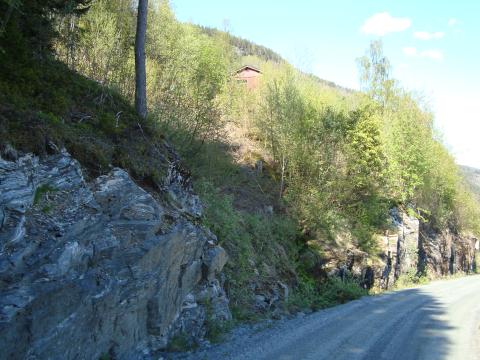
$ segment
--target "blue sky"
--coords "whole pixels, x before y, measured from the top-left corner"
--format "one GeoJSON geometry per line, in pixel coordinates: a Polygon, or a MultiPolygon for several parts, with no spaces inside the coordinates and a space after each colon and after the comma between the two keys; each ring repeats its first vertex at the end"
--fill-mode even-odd
{"type": "Polygon", "coordinates": [[[386,0],[382,1],[340,0],[333,1],[309,0],[284,1],[279,0],[170,0],[178,19],[228,30],[234,34],[271,48],[297,67],[347,87],[358,88],[358,72],[355,60],[364,53],[372,39],[382,38],[386,54],[393,65],[393,76],[399,80],[403,86],[422,95],[426,98],[435,114],[436,126],[443,135],[444,141],[459,163],[480,168],[480,20],[480,1],[474,0],[416,0],[386,0]]]}

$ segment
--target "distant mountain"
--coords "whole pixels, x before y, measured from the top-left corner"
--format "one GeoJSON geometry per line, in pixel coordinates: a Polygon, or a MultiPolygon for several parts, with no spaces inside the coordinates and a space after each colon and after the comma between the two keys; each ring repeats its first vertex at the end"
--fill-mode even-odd
{"type": "Polygon", "coordinates": [[[333,82],[320,78],[317,76],[313,74],[308,73],[304,73],[304,75],[321,84],[325,86],[331,87],[336,89],[340,91],[344,95],[353,93],[356,91],[349,88],[344,87],[333,82]]]}
{"type": "MultiPolygon", "coordinates": [[[[279,54],[268,48],[264,46],[256,44],[251,41],[232,35],[228,33],[229,39],[230,44],[237,49],[239,55],[244,56],[253,55],[258,57],[266,61],[270,61],[280,63],[285,61],[279,54]]],[[[194,25],[202,32],[210,36],[214,36],[219,34],[223,34],[224,32],[215,28],[208,27],[199,25],[194,25]]]]}
{"type": "Polygon", "coordinates": [[[466,166],[460,166],[460,168],[467,182],[471,189],[480,201],[480,169],[475,168],[466,166]]]}
{"type": "MultiPolygon", "coordinates": [[[[286,62],[280,55],[271,49],[261,45],[259,45],[249,40],[238,37],[227,33],[230,45],[236,49],[237,53],[241,56],[256,56],[263,60],[278,63],[286,62]]],[[[325,86],[334,88],[345,94],[354,92],[353,90],[343,87],[331,81],[322,79],[315,75],[301,72],[307,77],[325,86]]],[[[215,28],[198,25],[194,25],[202,32],[210,36],[213,36],[226,33],[215,28]]]]}

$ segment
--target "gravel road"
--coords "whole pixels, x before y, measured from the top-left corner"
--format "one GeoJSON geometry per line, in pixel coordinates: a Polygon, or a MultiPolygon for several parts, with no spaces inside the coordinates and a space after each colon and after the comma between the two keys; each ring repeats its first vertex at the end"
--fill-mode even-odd
{"type": "Polygon", "coordinates": [[[253,359],[295,360],[306,359],[370,359],[374,360],[381,359],[425,359],[438,360],[443,359],[480,360],[480,276],[470,276],[453,280],[437,281],[425,286],[388,293],[380,296],[365,297],[350,303],[290,320],[275,322],[262,330],[251,330],[241,335],[234,332],[231,340],[223,344],[189,355],[188,359],[236,359],[240,360],[253,359]]]}

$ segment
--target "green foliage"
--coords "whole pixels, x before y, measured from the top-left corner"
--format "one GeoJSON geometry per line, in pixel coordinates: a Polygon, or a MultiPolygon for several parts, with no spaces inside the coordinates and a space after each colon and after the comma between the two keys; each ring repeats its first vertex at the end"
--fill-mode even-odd
{"type": "MultiPolygon", "coordinates": [[[[248,40],[237,37],[229,34],[228,38],[229,44],[239,50],[243,56],[251,55],[256,56],[265,61],[270,61],[278,63],[284,62],[283,58],[278,54],[272,50],[261,45],[256,44],[248,40]]],[[[203,26],[198,26],[201,32],[206,34],[212,37],[217,37],[222,35],[222,32],[214,28],[207,27],[203,26]]]]}
{"type": "Polygon", "coordinates": [[[188,334],[183,333],[179,333],[173,337],[168,345],[167,350],[171,352],[185,352],[191,350],[195,347],[195,345],[191,343],[190,339],[188,335],[188,334]]]}
{"type": "Polygon", "coordinates": [[[384,182],[385,193],[393,202],[407,205],[418,210],[416,213],[422,213],[421,220],[430,222],[431,227],[438,231],[447,228],[455,232],[473,232],[479,234],[478,222],[474,220],[480,213],[480,206],[465,185],[453,158],[444,147],[433,130],[433,117],[423,104],[422,100],[414,97],[403,90],[389,77],[389,64],[383,54],[381,43],[373,43],[369,53],[361,62],[366,83],[366,90],[373,100],[381,105],[380,114],[382,122],[382,138],[386,160],[384,182]]]}
{"type": "Polygon", "coordinates": [[[49,0],[0,0],[0,12],[1,16],[0,23],[0,68],[9,63],[8,58],[14,54],[18,65],[24,62],[32,63],[32,57],[41,58],[49,53],[52,44],[52,40],[56,34],[53,24],[54,16],[61,14],[80,14],[88,11],[90,0],[71,0],[67,1],[49,0]]]}
{"type": "Polygon", "coordinates": [[[389,100],[394,82],[390,77],[391,65],[387,57],[383,53],[383,44],[381,40],[371,41],[367,54],[357,60],[360,70],[361,75],[360,78],[364,91],[368,93],[373,99],[381,105],[385,107],[389,100]]]}
{"type": "MultiPolygon", "coordinates": [[[[202,34],[197,27],[177,23],[168,2],[163,0],[150,4],[147,33],[147,95],[150,111],[158,128],[175,142],[183,147],[191,147],[196,140],[203,141],[217,137],[222,126],[221,110],[218,99],[227,83],[233,54],[232,50],[222,35],[212,37],[202,34]]],[[[133,39],[136,18],[136,14],[129,0],[100,0],[93,3],[89,12],[81,18],[59,18],[56,25],[65,35],[56,42],[57,56],[72,68],[93,79],[116,90],[133,102],[134,90],[134,78],[133,39]]]]}
{"type": "Polygon", "coordinates": [[[129,1],[123,0],[118,1],[100,0],[94,2],[86,15],[80,18],[76,17],[62,17],[57,20],[57,27],[62,36],[56,44],[57,56],[71,67],[90,78],[95,80],[101,84],[114,88],[122,94],[128,97],[133,97],[134,89],[134,64],[132,47],[134,42],[135,26],[135,16],[129,1]]]}
{"type": "Polygon", "coordinates": [[[232,328],[234,324],[234,321],[226,321],[215,318],[213,314],[212,308],[210,302],[206,304],[206,338],[212,343],[218,343],[225,339],[224,338],[225,334],[229,332],[232,328]]]}
{"type": "Polygon", "coordinates": [[[266,85],[262,112],[258,120],[258,126],[265,142],[269,148],[286,183],[286,191],[285,198],[308,229],[320,241],[333,242],[337,229],[348,228],[356,235],[356,244],[366,251],[376,251],[372,238],[378,228],[384,225],[390,204],[384,187],[387,161],[381,131],[381,121],[374,105],[368,102],[351,111],[346,110],[348,104],[340,101],[333,107],[330,99],[328,107],[318,100],[318,96],[314,89],[319,88],[317,83],[308,83],[308,79],[293,76],[291,69],[286,69],[283,75],[266,85]]]}
{"type": "Polygon", "coordinates": [[[394,285],[394,289],[399,289],[417,286],[427,284],[430,280],[426,273],[420,273],[415,269],[409,269],[407,272],[399,276],[394,285]]]}
{"type": "Polygon", "coordinates": [[[316,310],[338,305],[368,295],[368,292],[364,289],[353,279],[347,278],[343,280],[336,277],[330,278],[319,285],[314,279],[307,275],[303,274],[300,278],[299,285],[289,299],[288,305],[291,310],[300,310],[308,308],[316,310]]]}
{"type": "Polygon", "coordinates": [[[37,205],[43,198],[46,194],[56,191],[56,189],[47,184],[43,184],[36,188],[36,190],[34,194],[33,205],[37,205]]]}
{"type": "Polygon", "coordinates": [[[230,299],[230,305],[235,318],[239,320],[251,320],[257,318],[251,303],[255,291],[250,285],[253,280],[252,275],[257,267],[259,272],[256,282],[268,281],[269,276],[260,265],[264,264],[277,270],[279,276],[291,276],[294,272],[294,260],[297,249],[295,243],[297,233],[295,223],[288,218],[278,215],[247,214],[241,211],[235,210],[232,203],[232,197],[218,193],[210,183],[201,183],[198,190],[205,205],[204,225],[209,227],[217,236],[220,244],[226,249],[230,259],[226,266],[225,272],[228,280],[225,285],[230,299]]]}
{"type": "MultiPolygon", "coordinates": [[[[218,237],[231,257],[226,269],[226,287],[231,299],[232,310],[237,319],[250,320],[258,316],[252,307],[253,283],[262,285],[280,279],[290,285],[299,283],[290,300],[290,306],[322,308],[366,294],[353,280],[332,279],[322,283],[312,276],[312,264],[301,264],[306,239],[313,244],[319,257],[327,248],[352,246],[374,255],[377,251],[376,235],[388,226],[388,210],[395,206],[410,210],[434,229],[480,234],[480,207],[463,181],[454,161],[433,129],[433,117],[421,99],[403,90],[390,75],[391,69],[380,42],[373,42],[365,56],[359,60],[364,93],[351,92],[296,70],[270,50],[222,32],[178,22],[166,0],[150,3],[147,36],[147,93],[150,118],[141,123],[131,107],[134,94],[133,38],[136,15],[130,0],[66,1],[0,0],[0,145],[40,154],[48,153],[52,143],[65,148],[93,175],[103,174],[113,166],[123,167],[146,186],[157,187],[162,181],[171,152],[162,142],[167,136],[188,164],[206,208],[203,221],[218,237]],[[232,147],[225,133],[227,122],[236,123],[261,150],[250,157],[264,161],[267,175],[254,177],[231,156],[232,147]],[[251,91],[232,80],[232,72],[245,62],[261,67],[262,75],[259,88],[251,91]],[[260,190],[265,204],[275,205],[276,213],[267,215],[257,204],[260,190]]],[[[212,320],[208,335],[215,339],[223,328],[212,320]]],[[[415,274],[407,274],[403,283],[424,281],[415,274]]],[[[48,189],[40,189],[35,196],[37,203],[48,189]]],[[[176,340],[179,348],[185,347],[181,337],[176,340]]]]}

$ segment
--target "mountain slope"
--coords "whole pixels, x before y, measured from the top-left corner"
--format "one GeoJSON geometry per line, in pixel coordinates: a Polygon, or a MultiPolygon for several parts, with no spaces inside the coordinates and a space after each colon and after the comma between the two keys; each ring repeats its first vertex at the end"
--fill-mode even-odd
{"type": "Polygon", "coordinates": [[[461,171],[471,190],[477,197],[480,201],[480,169],[475,168],[466,166],[460,166],[461,171]]]}
{"type": "MultiPolygon", "coordinates": [[[[242,38],[214,28],[197,25],[193,25],[202,32],[212,37],[217,36],[223,36],[227,38],[230,45],[235,49],[237,54],[243,57],[252,56],[257,57],[264,61],[280,64],[281,63],[286,63],[286,60],[279,54],[270,48],[257,44],[250,40],[242,38]]],[[[352,90],[341,86],[332,81],[322,79],[313,74],[306,73],[302,73],[302,75],[311,79],[318,83],[318,84],[336,89],[344,93],[351,93],[352,90]]]]}

